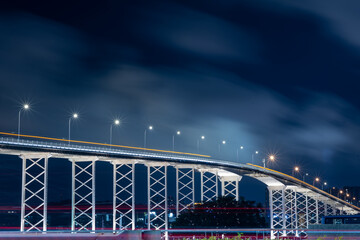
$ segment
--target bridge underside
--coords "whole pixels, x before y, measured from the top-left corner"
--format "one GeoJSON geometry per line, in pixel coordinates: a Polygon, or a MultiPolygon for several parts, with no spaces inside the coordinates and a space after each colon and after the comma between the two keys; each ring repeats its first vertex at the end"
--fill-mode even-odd
{"type": "Polygon", "coordinates": [[[269,201],[269,212],[271,233],[273,238],[277,235],[288,236],[300,236],[305,235],[304,231],[309,225],[319,223],[322,216],[340,213],[345,214],[354,214],[360,212],[356,207],[295,179],[257,167],[232,163],[221,164],[214,160],[191,158],[187,160],[169,157],[161,161],[133,155],[131,158],[122,156],[111,155],[106,152],[99,154],[85,153],[64,152],[64,150],[41,151],[37,152],[24,149],[10,149],[6,147],[0,147],[1,153],[21,156],[23,161],[22,180],[21,232],[38,231],[47,231],[47,168],[48,160],[52,158],[65,158],[70,160],[72,164],[72,220],[69,224],[72,231],[90,232],[95,231],[95,167],[97,161],[105,161],[113,165],[113,231],[135,230],[135,177],[135,164],[144,164],[147,168],[147,176],[148,192],[147,196],[148,208],[146,220],[148,229],[167,230],[168,226],[167,177],[167,169],[173,166],[176,170],[176,212],[177,216],[187,209],[193,207],[195,200],[195,170],[201,174],[201,200],[205,202],[220,196],[232,196],[238,200],[239,194],[238,189],[242,176],[247,176],[258,180],[267,185],[269,201]]]}

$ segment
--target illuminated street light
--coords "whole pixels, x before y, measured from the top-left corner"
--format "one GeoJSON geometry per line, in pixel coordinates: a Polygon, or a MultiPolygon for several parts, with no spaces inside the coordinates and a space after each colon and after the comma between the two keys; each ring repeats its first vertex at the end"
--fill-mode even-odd
{"type": "Polygon", "coordinates": [[[24,110],[28,110],[30,108],[29,104],[24,104],[20,109],[18,113],[18,142],[20,138],[20,132],[21,124],[20,126],[21,122],[21,112],[24,110]]]}
{"type": "Polygon", "coordinates": [[[221,151],[221,145],[222,144],[223,145],[227,144],[226,143],[226,141],[224,139],[223,142],[222,140],[220,145],[220,142],[219,144],[219,154],[221,151]]]}
{"type": "Polygon", "coordinates": [[[324,186],[327,186],[327,182],[324,182],[322,185],[322,190],[324,190],[324,186]]]}
{"type": "Polygon", "coordinates": [[[292,172],[293,177],[295,174],[295,173],[299,173],[300,169],[298,166],[295,166],[292,172]]]}
{"type": "Polygon", "coordinates": [[[72,119],[76,119],[78,118],[78,114],[76,113],[75,113],[69,118],[68,127],[68,143],[70,146],[71,138],[71,121],[72,119]]]}
{"type": "Polygon", "coordinates": [[[149,127],[145,129],[144,134],[144,148],[146,148],[147,138],[147,130],[148,130],[152,131],[153,130],[153,126],[151,124],[149,127]]]}
{"type": "MultiPolygon", "coordinates": [[[[275,159],[275,155],[269,155],[269,157],[268,157],[270,161],[274,161],[275,159]]],[[[266,167],[266,160],[267,159],[263,158],[263,163],[265,169],[266,167]]]]}
{"type": "Polygon", "coordinates": [[[313,182],[313,186],[315,186],[315,182],[319,182],[321,180],[317,177],[316,177],[313,182]]]}
{"type": "Polygon", "coordinates": [[[110,126],[110,141],[109,142],[111,146],[112,143],[112,131],[113,125],[117,126],[120,125],[120,120],[117,119],[115,120],[114,121],[110,126]]]}
{"type": "MultiPolygon", "coordinates": [[[[174,133],[173,137],[172,141],[173,140],[172,144],[173,142],[172,146],[173,144],[173,152],[175,149],[175,135],[174,133]]],[[[176,135],[180,135],[181,133],[182,132],[178,131],[177,130],[176,135]]]]}
{"type": "Polygon", "coordinates": [[[305,173],[303,176],[303,182],[305,182],[305,178],[310,175],[308,174],[310,173],[305,173]]]}
{"type": "Polygon", "coordinates": [[[257,155],[258,153],[259,155],[259,151],[255,151],[255,152],[252,153],[252,164],[254,164],[254,153],[257,155]]]}
{"type": "MultiPolygon", "coordinates": [[[[239,162],[239,148],[237,148],[237,159],[239,162]]],[[[242,146],[240,146],[240,150],[243,150],[245,148],[242,146]]]]}
{"type": "Polygon", "coordinates": [[[205,136],[203,135],[202,134],[201,138],[199,139],[197,139],[197,152],[199,153],[200,144],[200,139],[201,139],[201,140],[205,140],[205,136]]]}

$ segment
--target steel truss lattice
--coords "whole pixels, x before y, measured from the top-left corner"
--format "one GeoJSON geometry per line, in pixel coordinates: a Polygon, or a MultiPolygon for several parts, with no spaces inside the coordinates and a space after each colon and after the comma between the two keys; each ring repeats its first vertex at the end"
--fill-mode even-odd
{"type": "Polygon", "coordinates": [[[313,195],[312,197],[308,196],[308,224],[318,224],[318,200],[313,195]]]}
{"type": "Polygon", "coordinates": [[[82,158],[71,159],[72,165],[72,209],[71,216],[72,220],[71,225],[71,231],[95,231],[95,163],[98,158],[84,157],[82,158]]]}
{"type": "Polygon", "coordinates": [[[21,155],[23,163],[22,174],[22,188],[21,211],[21,226],[20,228],[21,232],[36,231],[47,231],[47,193],[48,171],[48,158],[51,156],[47,154],[45,155],[41,155],[37,154],[37,155],[30,154],[28,155],[21,155]]]}
{"type": "Polygon", "coordinates": [[[194,178],[194,169],[192,168],[184,168],[177,166],[176,169],[176,190],[177,194],[176,211],[176,216],[179,216],[180,213],[190,207],[193,207],[195,201],[194,186],[195,183],[194,178]]]}
{"type": "Polygon", "coordinates": [[[115,161],[112,162],[113,166],[113,229],[114,231],[118,229],[121,230],[128,229],[135,230],[135,163],[131,162],[126,163],[122,162],[115,161]]]}
{"type": "Polygon", "coordinates": [[[206,170],[200,170],[201,176],[201,201],[203,202],[207,202],[216,199],[218,196],[218,177],[217,172],[210,172],[206,170]]]}
{"type": "Polygon", "coordinates": [[[324,215],[325,217],[325,208],[326,206],[322,201],[318,200],[318,225],[321,221],[321,219],[324,215]]]}
{"type": "Polygon", "coordinates": [[[298,228],[297,213],[297,195],[296,188],[288,187],[284,190],[285,200],[285,229],[288,229],[286,235],[298,235],[297,228],[298,228]]]}
{"type": "Polygon", "coordinates": [[[305,236],[306,234],[307,233],[303,230],[306,229],[308,226],[308,210],[307,199],[308,201],[307,195],[299,192],[296,192],[297,210],[297,228],[301,230],[297,230],[297,234],[295,235],[300,236],[298,235],[305,236]]]}
{"type": "Polygon", "coordinates": [[[334,214],[334,209],[332,205],[327,202],[325,202],[324,205],[325,205],[324,207],[325,211],[324,212],[325,216],[335,215],[334,214]]]}
{"type": "Polygon", "coordinates": [[[241,180],[241,176],[220,176],[221,186],[221,190],[222,196],[230,196],[234,197],[237,202],[239,199],[239,189],[238,185],[240,180],[241,180]]]}
{"type": "Polygon", "coordinates": [[[148,178],[148,206],[147,219],[148,229],[157,229],[155,230],[163,229],[168,230],[168,219],[167,196],[167,164],[155,163],[153,164],[147,164],[147,168],[148,172],[147,176],[148,178]]]}
{"type": "Polygon", "coordinates": [[[270,218],[270,228],[272,229],[276,229],[271,231],[271,239],[274,239],[276,235],[280,234],[285,235],[286,235],[286,230],[281,233],[279,232],[282,230],[275,230],[278,229],[285,229],[285,220],[286,222],[285,215],[285,192],[283,187],[268,187],[269,196],[270,218]]]}

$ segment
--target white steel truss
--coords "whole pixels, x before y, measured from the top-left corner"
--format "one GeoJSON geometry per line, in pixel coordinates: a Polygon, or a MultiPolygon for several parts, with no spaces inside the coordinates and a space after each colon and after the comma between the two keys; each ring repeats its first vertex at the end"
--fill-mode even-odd
{"type": "Polygon", "coordinates": [[[148,181],[147,180],[148,185],[148,205],[147,220],[148,230],[153,229],[157,230],[162,229],[168,230],[168,218],[167,195],[167,164],[157,163],[150,164],[150,162],[147,166],[148,175],[147,173],[148,181]]]}
{"type": "Polygon", "coordinates": [[[176,191],[177,195],[176,210],[176,216],[179,216],[180,213],[190,207],[193,207],[195,201],[194,186],[195,183],[194,178],[194,168],[184,168],[176,166],[176,191]]]}
{"type": "Polygon", "coordinates": [[[321,223],[321,220],[323,216],[325,216],[326,211],[325,206],[326,208],[326,204],[325,204],[321,201],[318,200],[318,224],[321,223]]]}
{"type": "Polygon", "coordinates": [[[72,198],[71,227],[71,231],[95,231],[95,163],[98,158],[90,157],[81,157],[77,158],[71,159],[72,165],[72,198]]]}
{"type": "Polygon", "coordinates": [[[200,170],[201,176],[201,201],[203,202],[207,202],[216,199],[218,196],[218,179],[217,172],[211,172],[204,170],[200,170]]]}
{"type": "Polygon", "coordinates": [[[238,181],[227,181],[223,180],[221,181],[222,187],[222,196],[231,196],[235,198],[238,202],[239,195],[238,197],[238,181]]]}
{"type": "Polygon", "coordinates": [[[318,200],[308,196],[308,224],[317,224],[318,222],[318,200]]]}
{"type": "Polygon", "coordinates": [[[122,162],[114,161],[113,164],[113,230],[135,230],[135,162],[122,162]]]}
{"type": "Polygon", "coordinates": [[[51,156],[47,154],[37,155],[30,154],[28,155],[21,155],[23,163],[22,172],[22,188],[21,211],[21,224],[20,228],[21,232],[36,231],[47,231],[47,194],[48,172],[48,158],[51,156]]]}
{"type": "Polygon", "coordinates": [[[308,218],[307,213],[308,215],[307,200],[307,195],[304,194],[299,192],[296,192],[297,210],[297,228],[301,230],[298,230],[296,235],[299,236],[305,236],[306,234],[307,233],[303,230],[306,229],[308,226],[308,218]]]}
{"type": "MultiPolygon", "coordinates": [[[[276,230],[277,229],[285,229],[286,222],[285,215],[285,199],[284,188],[282,187],[268,187],[269,197],[270,219],[270,229],[275,229],[271,231],[271,239],[275,239],[275,236],[279,234],[281,230],[276,230]]],[[[286,231],[283,231],[282,235],[286,235],[286,231]]]]}
{"type": "Polygon", "coordinates": [[[297,215],[297,207],[296,188],[287,187],[284,192],[285,196],[285,229],[288,229],[286,235],[298,235],[297,231],[294,230],[298,228],[297,215]]]}

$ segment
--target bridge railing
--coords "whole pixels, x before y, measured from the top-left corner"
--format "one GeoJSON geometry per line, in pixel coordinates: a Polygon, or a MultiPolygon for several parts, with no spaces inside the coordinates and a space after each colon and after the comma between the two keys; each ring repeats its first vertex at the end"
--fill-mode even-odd
{"type": "Polygon", "coordinates": [[[22,147],[20,146],[29,147],[37,147],[50,149],[62,149],[68,151],[76,150],[76,151],[101,153],[108,154],[118,154],[128,156],[148,157],[165,158],[174,158],[178,159],[178,158],[190,160],[202,160],[207,158],[188,155],[188,156],[184,154],[170,151],[165,151],[171,153],[164,153],[160,151],[152,152],[152,149],[142,149],[136,150],[122,149],[121,147],[113,146],[103,146],[103,147],[84,144],[70,144],[66,143],[45,141],[34,140],[20,139],[9,137],[0,137],[0,144],[7,144],[22,147]]]}

